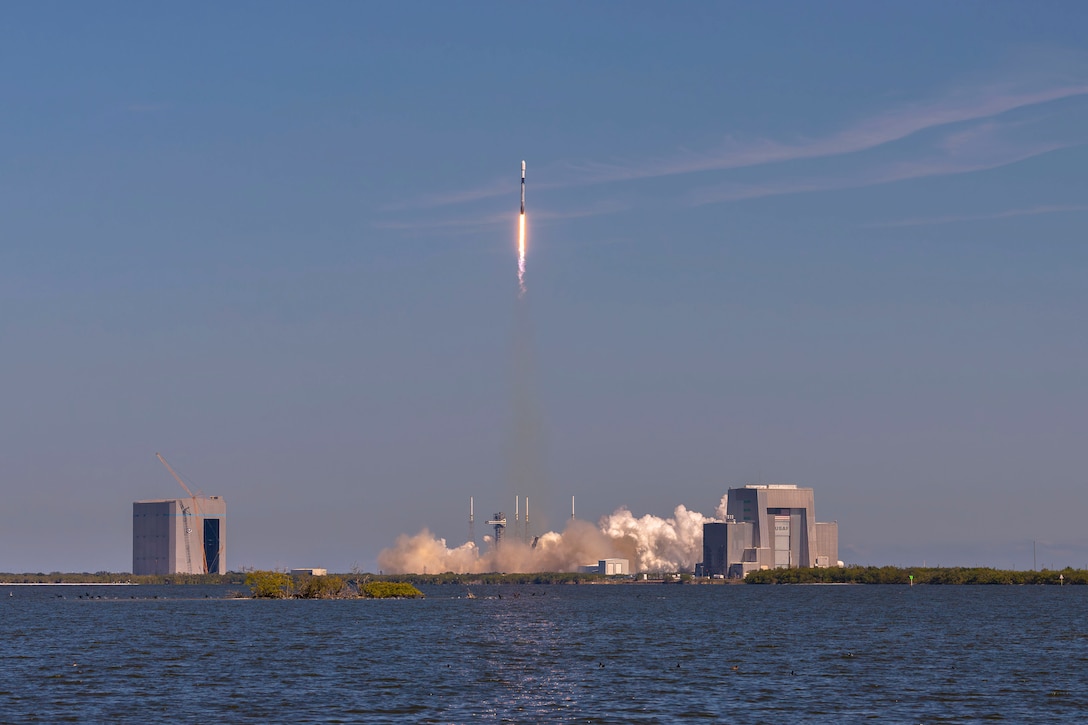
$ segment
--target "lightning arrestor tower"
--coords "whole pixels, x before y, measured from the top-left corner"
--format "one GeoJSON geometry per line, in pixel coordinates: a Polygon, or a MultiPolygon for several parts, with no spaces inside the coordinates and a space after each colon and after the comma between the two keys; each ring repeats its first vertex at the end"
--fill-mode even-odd
{"type": "Polygon", "coordinates": [[[473,497],[470,496],[469,528],[469,539],[475,548],[476,543],[474,521],[474,506],[473,497]]]}

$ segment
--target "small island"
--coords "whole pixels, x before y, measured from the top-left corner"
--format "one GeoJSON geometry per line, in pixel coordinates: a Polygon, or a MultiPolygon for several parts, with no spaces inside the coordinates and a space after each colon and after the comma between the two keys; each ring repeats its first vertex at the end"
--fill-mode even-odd
{"type": "Polygon", "coordinates": [[[373,581],[365,579],[351,579],[335,575],[313,575],[293,576],[284,572],[272,571],[253,571],[246,574],[245,584],[249,587],[253,599],[406,599],[423,598],[424,594],[412,584],[407,582],[373,581]]]}

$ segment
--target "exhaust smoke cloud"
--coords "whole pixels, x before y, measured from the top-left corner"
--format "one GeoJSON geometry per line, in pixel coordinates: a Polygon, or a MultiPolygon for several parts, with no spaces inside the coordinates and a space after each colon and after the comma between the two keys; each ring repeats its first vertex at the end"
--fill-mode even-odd
{"type": "Polygon", "coordinates": [[[400,535],[393,547],[383,550],[378,557],[378,564],[385,573],[487,573],[572,572],[606,558],[624,558],[630,560],[632,572],[666,572],[691,571],[702,556],[702,524],[724,519],[725,496],[712,518],[678,505],[670,518],[663,518],[648,514],[637,518],[624,506],[601,519],[596,526],[587,521],[571,520],[562,532],[550,531],[540,536],[535,546],[513,537],[505,538],[500,547],[492,547],[488,536],[482,549],[469,542],[450,548],[445,540],[424,529],[414,536],[400,535]]]}

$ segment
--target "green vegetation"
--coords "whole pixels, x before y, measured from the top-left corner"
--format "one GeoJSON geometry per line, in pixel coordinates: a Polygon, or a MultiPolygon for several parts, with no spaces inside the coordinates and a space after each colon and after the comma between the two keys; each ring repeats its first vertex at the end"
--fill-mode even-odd
{"type": "MultiPolygon", "coordinates": [[[[254,597],[264,598],[306,598],[325,599],[367,596],[365,589],[369,583],[401,583],[411,585],[528,585],[640,583],[721,584],[738,583],[738,580],[695,579],[686,574],[674,575],[650,574],[650,581],[635,580],[631,577],[611,577],[593,573],[567,573],[563,572],[510,574],[493,573],[475,574],[457,574],[449,572],[437,574],[373,575],[356,571],[350,574],[321,576],[292,576],[283,572],[250,570],[219,575],[134,575],[126,573],[0,573],[0,584],[37,584],[70,583],[87,584],[207,585],[245,585],[254,597]]],[[[915,584],[937,584],[1072,585],[1088,585],[1088,570],[1067,568],[1060,570],[1021,571],[974,567],[931,568],[850,566],[842,568],[780,569],[752,572],[742,581],[747,584],[801,584],[812,583],[895,584],[908,585],[913,574],[915,584]]]]}
{"type": "Polygon", "coordinates": [[[310,576],[296,577],[294,581],[295,596],[299,598],[312,599],[329,599],[348,598],[354,595],[354,591],[342,577],[334,575],[310,576]]]}
{"type": "Polygon", "coordinates": [[[911,576],[915,585],[962,585],[967,584],[990,585],[1088,585],[1088,570],[1076,570],[1069,568],[1058,571],[1016,571],[977,567],[928,568],[874,567],[851,566],[842,568],[816,568],[776,569],[752,572],[743,580],[747,584],[796,584],[819,583],[884,584],[909,585],[911,576]]]}
{"type": "Polygon", "coordinates": [[[398,582],[371,581],[362,585],[361,592],[362,596],[369,598],[423,598],[424,596],[422,592],[410,583],[398,582]]]}
{"type": "MultiPolygon", "coordinates": [[[[355,571],[349,574],[330,575],[325,577],[296,577],[303,592],[309,592],[320,598],[333,586],[329,581],[339,579],[347,589],[357,589],[367,581],[403,582],[416,585],[490,585],[513,584],[588,584],[632,581],[629,577],[610,577],[593,573],[571,573],[565,572],[506,574],[499,573],[465,574],[446,573],[431,574],[377,575],[355,571]]],[[[92,573],[0,573],[0,583],[44,584],[57,583],[102,584],[122,583],[156,585],[238,585],[251,586],[253,575],[276,573],[251,570],[224,574],[189,575],[183,574],[161,575],[134,575],[127,573],[98,572],[92,573]]],[[[292,588],[290,596],[302,595],[292,588]]]]}
{"type": "Polygon", "coordinates": [[[290,575],[283,572],[269,571],[254,571],[247,574],[245,584],[249,587],[254,598],[284,599],[293,597],[293,581],[290,575]]]}
{"type": "Polygon", "coordinates": [[[370,581],[368,577],[349,579],[337,575],[315,576],[292,576],[284,572],[270,571],[253,571],[247,575],[245,583],[249,587],[253,598],[282,599],[349,599],[361,597],[366,598],[423,598],[423,593],[410,583],[370,581]]]}

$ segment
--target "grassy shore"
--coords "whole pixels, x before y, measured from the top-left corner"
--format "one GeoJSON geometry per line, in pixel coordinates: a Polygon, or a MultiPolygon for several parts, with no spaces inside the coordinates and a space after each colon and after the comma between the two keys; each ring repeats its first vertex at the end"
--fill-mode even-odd
{"type": "MultiPolygon", "coordinates": [[[[157,585],[214,585],[219,584],[246,585],[247,579],[253,572],[248,570],[241,572],[230,572],[224,575],[211,574],[201,575],[135,575],[127,573],[100,572],[0,573],[0,584],[134,584],[157,585]]],[[[494,584],[564,584],[630,582],[631,578],[606,577],[598,574],[559,573],[507,574],[496,573],[478,574],[421,574],[387,575],[364,573],[336,574],[329,573],[331,577],[368,582],[383,582],[436,585],[452,584],[471,585],[494,584]]],[[[685,580],[690,579],[690,575],[682,575],[685,580]]]]}
{"type": "MultiPolygon", "coordinates": [[[[914,584],[939,585],[972,584],[999,585],[1088,585],[1088,570],[1072,569],[1031,571],[1005,570],[982,567],[880,567],[848,566],[843,568],[809,569],[780,569],[752,572],[742,582],[746,584],[886,584],[910,585],[912,576],[914,584]]],[[[549,573],[419,574],[387,575],[359,573],[333,575],[349,581],[405,583],[416,585],[446,585],[609,584],[693,584],[716,585],[740,583],[740,580],[719,580],[693,577],[689,574],[646,574],[647,578],[603,576],[598,574],[553,572],[549,573]]],[[[107,584],[212,585],[217,584],[246,585],[249,572],[231,572],[224,575],[138,575],[105,572],[85,573],[0,573],[0,584],[107,584]]]]}
{"type": "Polygon", "coordinates": [[[1072,569],[1031,571],[1003,570],[983,567],[928,567],[869,567],[851,566],[840,568],[812,569],[780,569],[752,572],[743,580],[748,584],[802,584],[825,583],[874,584],[923,585],[1088,585],[1088,570],[1076,570],[1072,569]]]}

